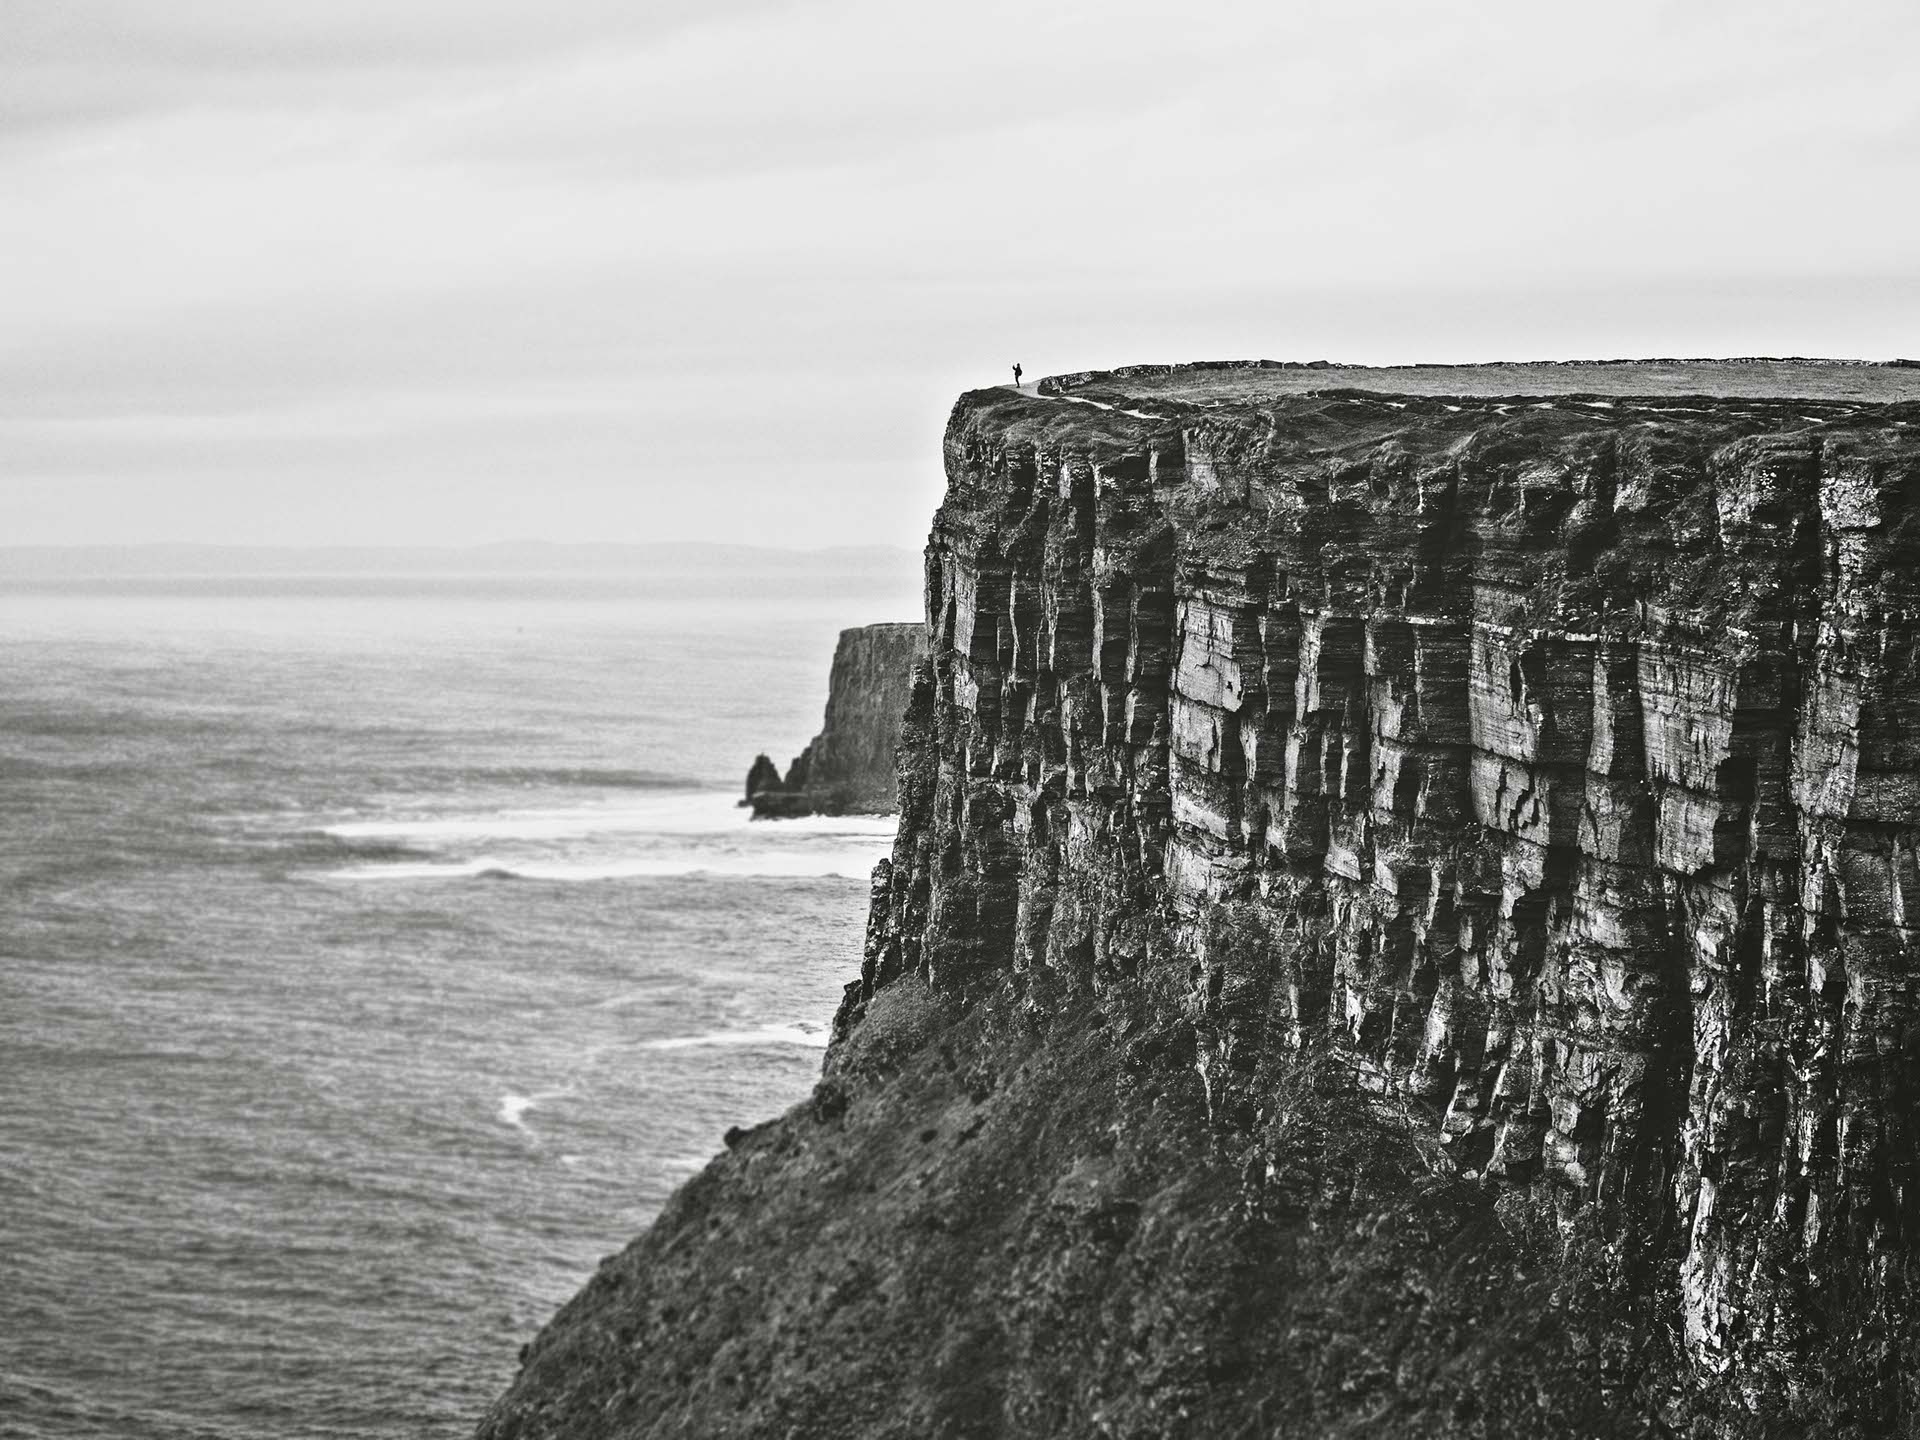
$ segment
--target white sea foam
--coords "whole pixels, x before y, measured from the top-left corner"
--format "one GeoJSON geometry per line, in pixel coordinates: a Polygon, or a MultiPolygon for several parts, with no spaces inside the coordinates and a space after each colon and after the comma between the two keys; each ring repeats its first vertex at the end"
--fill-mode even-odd
{"type": "Polygon", "coordinates": [[[769,1024],[746,1030],[714,1032],[700,1035],[666,1038],[642,1042],[637,1048],[653,1050],[674,1050],[723,1046],[745,1046],[775,1044],[795,1045],[813,1048],[825,1048],[829,1041],[828,1033],[822,1028],[795,1024],[769,1024]]]}
{"type": "Polygon", "coordinates": [[[683,851],[664,855],[626,856],[573,860],[517,859],[489,856],[455,862],[411,862],[357,865],[324,872],[325,878],[352,881],[515,879],[570,882],[707,875],[742,878],[868,878],[876,862],[888,854],[889,845],[872,844],[855,847],[825,846],[782,852],[743,853],[683,851]]]}
{"type": "Polygon", "coordinates": [[[482,814],[402,814],[325,826],[324,833],[341,840],[455,840],[472,838],[550,840],[608,834],[709,835],[759,835],[766,838],[835,836],[892,837],[898,822],[891,816],[813,816],[787,820],[754,822],[731,792],[678,792],[632,800],[551,809],[507,810],[482,814]]]}
{"type": "Polygon", "coordinates": [[[505,1124],[524,1131],[528,1129],[522,1116],[537,1103],[536,1098],[510,1093],[501,1098],[498,1109],[498,1117],[505,1124]]]}
{"type": "Polygon", "coordinates": [[[556,809],[457,814],[434,812],[408,813],[336,824],[324,832],[337,839],[423,846],[442,855],[358,863],[324,872],[326,878],[341,880],[460,880],[473,878],[584,881],[707,875],[750,878],[866,877],[890,847],[898,822],[890,816],[815,817],[755,823],[727,792],[688,792],[556,809]]]}
{"type": "Polygon", "coordinates": [[[571,1090],[563,1089],[540,1092],[530,1096],[509,1092],[501,1097],[496,1114],[502,1123],[530,1134],[531,1130],[523,1118],[527,1112],[548,1101],[572,1094],[571,1090]]]}

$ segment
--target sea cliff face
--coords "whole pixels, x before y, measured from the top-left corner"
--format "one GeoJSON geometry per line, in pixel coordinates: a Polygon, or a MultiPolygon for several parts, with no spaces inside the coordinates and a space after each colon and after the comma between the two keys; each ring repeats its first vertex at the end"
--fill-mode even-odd
{"type": "Polygon", "coordinates": [[[784,778],[766,755],[757,756],[746,780],[746,800],[757,819],[814,814],[881,813],[893,810],[896,797],[895,749],[916,663],[925,651],[925,628],[920,623],[882,623],[841,631],[833,660],[822,730],[791,764],[784,778]]]}
{"type": "Polygon", "coordinates": [[[899,844],[876,878],[867,952],[813,1104],[744,1138],[542,1336],[488,1434],[1913,1434],[1920,1013],[1909,906],[1920,891],[1920,403],[1888,372],[1765,366],[1292,374],[1193,371],[1074,377],[1045,399],[985,390],[962,398],[945,436],[949,490],[928,542],[928,640],[905,731],[899,844]]]}

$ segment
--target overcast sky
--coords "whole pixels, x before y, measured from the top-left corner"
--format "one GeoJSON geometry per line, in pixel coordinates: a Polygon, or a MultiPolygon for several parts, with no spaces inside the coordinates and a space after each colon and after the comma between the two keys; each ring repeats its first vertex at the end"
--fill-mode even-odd
{"type": "Polygon", "coordinates": [[[1803,353],[1882,358],[1920,351],[1920,5],[1891,3],[1296,3],[755,3],[739,0],[6,0],[0,67],[0,542],[334,543],[709,539],[777,544],[920,543],[940,488],[938,434],[955,394],[1008,374],[1229,356],[1388,362],[1657,354],[1803,353]]]}

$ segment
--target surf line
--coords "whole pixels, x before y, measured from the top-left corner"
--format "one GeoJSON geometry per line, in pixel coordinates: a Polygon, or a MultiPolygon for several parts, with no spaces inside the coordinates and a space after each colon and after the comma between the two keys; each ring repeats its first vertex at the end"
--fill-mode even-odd
{"type": "Polygon", "coordinates": [[[725,1046],[770,1045],[794,1045],[812,1048],[826,1048],[830,1038],[825,1028],[796,1024],[768,1024],[749,1030],[713,1032],[699,1035],[658,1039],[641,1042],[637,1048],[653,1050],[673,1050],[725,1046]]]}

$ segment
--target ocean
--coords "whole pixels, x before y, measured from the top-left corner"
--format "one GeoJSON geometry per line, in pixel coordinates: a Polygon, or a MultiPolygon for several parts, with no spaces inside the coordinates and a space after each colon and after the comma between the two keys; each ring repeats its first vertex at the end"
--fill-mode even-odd
{"type": "Polygon", "coordinates": [[[279,577],[22,589],[0,597],[0,1436],[408,1437],[465,1435],[514,1373],[518,1347],[716,1151],[726,1127],[771,1118],[811,1090],[840,988],[857,974],[869,870],[893,835],[886,817],[751,824],[734,802],[756,750],[785,762],[817,727],[839,628],[914,614],[909,588],[797,585],[788,593],[559,579],[279,577]]]}

